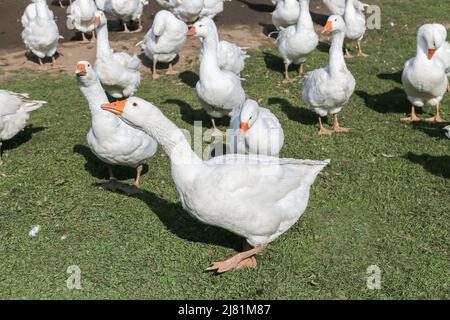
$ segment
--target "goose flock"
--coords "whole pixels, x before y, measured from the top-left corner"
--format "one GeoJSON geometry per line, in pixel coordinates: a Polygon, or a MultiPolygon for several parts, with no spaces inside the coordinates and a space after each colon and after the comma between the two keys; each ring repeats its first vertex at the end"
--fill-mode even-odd
{"type": "MultiPolygon", "coordinates": [[[[170,158],[172,176],[184,210],[203,223],[225,229],[245,239],[243,251],[224,261],[214,262],[208,270],[219,272],[257,267],[255,256],[297,222],[307,207],[310,189],[318,174],[329,164],[330,160],[321,161],[278,158],[285,141],[283,126],[274,114],[246,94],[240,76],[248,56],[245,48],[220,39],[214,18],[224,10],[224,0],[156,0],[162,9],[154,16],[152,25],[138,45],[153,63],[152,76],[155,81],[161,76],[156,69],[159,62],[169,64],[167,75],[177,74],[173,65],[189,38],[194,36],[200,43],[199,58],[200,64],[199,79],[194,88],[200,102],[211,119],[213,135],[219,138],[226,137],[229,153],[203,161],[194,151],[182,131],[153,104],[135,96],[141,84],[141,59],[126,52],[115,52],[109,44],[107,15],[121,21],[125,33],[142,30],[141,16],[148,0],[75,0],[68,2],[58,1],[61,6],[67,5],[67,27],[81,33],[83,42],[88,42],[87,33],[96,44],[96,62],[85,61],[82,56],[76,66],[76,76],[80,90],[86,99],[91,115],[91,127],[87,135],[87,142],[91,150],[109,169],[109,180],[104,187],[130,194],[141,192],[140,183],[143,164],[151,159],[159,144],[170,158]],[[137,176],[132,186],[119,183],[113,175],[114,165],[133,167],[137,176]],[[216,127],[215,119],[230,117],[230,127],[226,134],[216,127]],[[131,24],[137,24],[136,31],[130,31],[131,24]]],[[[276,45],[285,66],[284,83],[292,82],[288,72],[289,65],[297,65],[303,88],[300,97],[318,117],[319,134],[327,136],[352,130],[339,125],[338,115],[354,93],[356,81],[346,64],[346,58],[352,58],[346,44],[356,40],[358,57],[367,57],[362,48],[362,41],[366,32],[365,11],[368,5],[357,0],[322,0],[332,13],[321,32],[331,34],[328,66],[306,72],[308,58],[316,51],[319,41],[310,12],[310,0],[271,0],[275,6],[272,21],[277,33],[276,45]],[[322,117],[333,116],[333,128],[324,128],[322,117]]],[[[402,121],[421,121],[415,110],[429,104],[437,109],[435,115],[425,121],[443,123],[440,111],[442,98],[450,88],[448,79],[450,75],[450,45],[447,41],[447,29],[441,24],[425,24],[418,29],[416,56],[406,62],[402,77],[403,86],[411,106],[411,115],[402,121]]],[[[22,36],[24,44],[39,60],[40,65],[47,56],[55,65],[58,43],[61,38],[53,13],[45,0],[33,0],[26,8],[21,20],[23,28],[22,36]]],[[[0,90],[0,142],[10,139],[24,128],[31,112],[41,107],[46,102],[30,100],[27,94],[0,90]]],[[[450,139],[450,125],[444,129],[450,139]]]]}

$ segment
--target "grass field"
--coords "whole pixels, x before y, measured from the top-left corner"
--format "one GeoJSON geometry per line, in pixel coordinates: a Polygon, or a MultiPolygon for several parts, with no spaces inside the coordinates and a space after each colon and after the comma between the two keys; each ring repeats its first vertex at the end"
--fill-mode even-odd
{"type": "MultiPolygon", "coordinates": [[[[12,81],[0,83],[0,88],[29,93],[32,98],[49,101],[30,120],[32,126],[4,145],[4,163],[0,168],[0,298],[137,299],[291,299],[450,298],[449,260],[450,254],[450,144],[441,131],[443,125],[407,124],[398,121],[410,109],[399,80],[404,62],[415,53],[415,35],[419,24],[431,21],[448,23],[442,13],[450,11],[450,1],[381,0],[383,29],[368,32],[365,48],[370,57],[354,59],[347,63],[357,81],[357,89],[341,116],[342,125],[355,128],[350,134],[321,137],[317,135],[316,117],[299,98],[301,87],[299,83],[289,86],[281,84],[282,63],[274,47],[252,52],[243,76],[247,79],[243,84],[247,94],[275,112],[284,127],[287,140],[281,156],[319,160],[331,158],[332,162],[313,186],[309,206],[304,215],[294,227],[268,247],[267,251],[258,257],[258,269],[217,275],[204,272],[211,262],[227,258],[240,248],[241,240],[228,232],[203,225],[190,218],[182,209],[170,175],[168,159],[161,149],[148,163],[142,186],[145,192],[135,198],[101,190],[97,185],[107,177],[106,167],[94,157],[86,146],[86,134],[90,125],[90,114],[73,74],[33,74],[26,70],[17,70],[12,81]],[[367,267],[378,264],[382,271],[382,289],[371,291],[366,288],[367,267]],[[82,271],[81,290],[68,290],[66,268],[77,264],[82,271]],[[36,223],[42,227],[38,237],[30,238],[27,233],[36,223]]],[[[137,95],[154,103],[180,127],[193,131],[193,120],[201,120],[209,127],[209,119],[199,105],[193,86],[197,78],[197,70],[183,72],[179,78],[164,78],[154,83],[147,74],[137,95]]],[[[327,46],[321,46],[307,63],[307,69],[322,67],[328,63],[327,46]]],[[[133,169],[116,169],[119,178],[132,180],[133,169]]],[[[450,120],[450,99],[448,94],[443,103],[443,117],[450,120]]],[[[221,121],[224,130],[228,121],[221,121]]]]}

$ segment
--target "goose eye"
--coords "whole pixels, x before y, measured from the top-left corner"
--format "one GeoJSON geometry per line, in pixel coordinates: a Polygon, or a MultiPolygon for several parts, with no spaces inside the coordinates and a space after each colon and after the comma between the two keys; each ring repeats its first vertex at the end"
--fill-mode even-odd
{"type": "Polygon", "coordinates": [[[133,103],[132,105],[133,107],[137,107],[137,103],[133,103]]]}

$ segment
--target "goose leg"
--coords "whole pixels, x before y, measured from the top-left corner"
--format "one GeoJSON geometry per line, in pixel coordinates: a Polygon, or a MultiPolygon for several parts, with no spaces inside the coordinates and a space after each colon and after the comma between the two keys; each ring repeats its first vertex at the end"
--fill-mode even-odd
{"type": "Polygon", "coordinates": [[[284,71],[285,76],[283,81],[284,83],[288,83],[292,82],[292,80],[289,76],[288,67],[289,69],[289,64],[286,64],[285,62],[285,73],[284,71]]]}
{"type": "Polygon", "coordinates": [[[213,262],[213,265],[211,267],[207,268],[207,271],[215,271],[218,273],[223,273],[237,268],[241,262],[259,253],[265,249],[267,247],[264,245],[260,245],[256,247],[244,252],[238,254],[224,261],[220,262],[213,262]]]}
{"type": "Polygon", "coordinates": [[[140,189],[140,179],[143,169],[143,165],[139,165],[136,169],[136,178],[134,183],[133,184],[136,188],[140,189]]]}
{"type": "Polygon", "coordinates": [[[62,0],[59,0],[59,4],[61,8],[65,8],[66,7],[62,4],[62,0]]]}
{"type": "Polygon", "coordinates": [[[334,131],[339,133],[340,132],[348,132],[352,130],[350,128],[346,128],[340,127],[338,120],[337,114],[334,114],[334,118],[333,127],[334,131]]]}
{"type": "Polygon", "coordinates": [[[85,33],[84,32],[80,33],[82,34],[82,42],[85,43],[89,42],[87,38],[86,37],[85,33]]]}
{"type": "Polygon", "coordinates": [[[122,21],[123,26],[124,28],[124,32],[129,33],[130,33],[130,30],[129,30],[126,22],[124,21],[122,21]]]}
{"type": "Polygon", "coordinates": [[[2,143],[0,140],[0,165],[4,164],[3,163],[2,158],[2,143]]]}
{"type": "Polygon", "coordinates": [[[42,68],[43,64],[42,59],[39,57],[38,56],[39,64],[42,68]]]}
{"type": "Polygon", "coordinates": [[[56,63],[56,59],[54,54],[52,57],[52,65],[53,67],[56,63]]]}
{"type": "Polygon", "coordinates": [[[357,41],[358,51],[357,56],[362,57],[366,57],[369,56],[362,51],[362,46],[361,42],[363,41],[359,40],[357,41]]]}
{"type": "Polygon", "coordinates": [[[169,63],[169,67],[167,72],[165,73],[168,75],[175,75],[179,73],[173,69],[173,63],[169,63]]]}
{"type": "Polygon", "coordinates": [[[139,18],[138,21],[138,28],[132,32],[137,33],[141,31],[142,31],[143,27],[142,28],[141,18],[139,18]]]}
{"type": "Polygon", "coordinates": [[[347,59],[353,58],[353,57],[350,53],[350,52],[345,44],[345,56],[343,56],[347,59]]]}
{"type": "Polygon", "coordinates": [[[402,117],[401,121],[413,122],[417,122],[421,120],[416,114],[415,111],[415,107],[416,106],[412,105],[411,110],[411,115],[409,117],[403,118],[402,117]]]}
{"type": "Polygon", "coordinates": [[[213,126],[213,131],[214,131],[212,135],[213,136],[219,137],[223,136],[223,132],[221,131],[216,127],[215,120],[214,118],[211,118],[211,122],[213,126]]]}
{"type": "Polygon", "coordinates": [[[440,115],[440,104],[438,103],[436,107],[436,112],[435,116],[431,117],[425,120],[428,122],[436,122],[441,123],[439,122],[444,122],[446,121],[442,119],[440,115]]]}
{"type": "Polygon", "coordinates": [[[92,32],[92,39],[90,40],[95,41],[96,41],[96,32],[94,29],[92,32]]]}
{"type": "MultiPolygon", "coordinates": [[[[254,255],[250,257],[243,260],[237,265],[235,269],[238,270],[240,270],[244,268],[248,268],[252,269],[256,268],[257,264],[257,262],[255,257],[254,255]]],[[[243,247],[243,252],[244,252],[249,250],[253,248],[244,240],[243,247]]]]}
{"type": "Polygon", "coordinates": [[[305,74],[304,65],[302,62],[299,67],[299,71],[298,72],[301,77],[303,77],[305,74]]]}
{"type": "Polygon", "coordinates": [[[322,118],[321,116],[318,117],[319,121],[319,135],[332,135],[333,133],[333,131],[325,128],[323,127],[322,118]]]}
{"type": "Polygon", "coordinates": [[[155,58],[154,57],[153,64],[152,76],[153,80],[154,80],[158,79],[160,76],[157,72],[156,66],[157,64],[157,59],[155,58]]]}

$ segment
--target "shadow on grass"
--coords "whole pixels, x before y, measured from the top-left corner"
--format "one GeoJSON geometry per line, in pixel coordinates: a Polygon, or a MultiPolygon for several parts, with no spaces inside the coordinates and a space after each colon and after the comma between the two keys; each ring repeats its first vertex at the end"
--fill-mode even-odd
{"type": "MultiPolygon", "coordinates": [[[[78,144],[73,147],[73,152],[82,155],[85,159],[86,162],[84,167],[86,171],[94,177],[98,179],[107,180],[109,179],[108,166],[96,157],[92,152],[89,147],[82,145],[78,144]]],[[[134,179],[136,176],[136,169],[129,167],[117,166],[113,166],[113,172],[115,177],[119,180],[123,180],[134,179]]],[[[148,172],[148,166],[144,164],[144,168],[142,174],[143,175],[148,172]]]]}
{"type": "Polygon", "coordinates": [[[385,114],[386,113],[399,113],[403,114],[409,112],[409,104],[406,96],[403,90],[399,88],[396,88],[384,93],[378,94],[370,94],[360,90],[354,92],[364,100],[366,106],[377,112],[385,114]]]}
{"type": "Polygon", "coordinates": [[[445,178],[450,180],[450,156],[447,155],[443,156],[434,156],[427,154],[418,155],[411,152],[409,152],[402,157],[414,163],[422,165],[425,170],[437,176],[445,178]]]}
{"type": "Polygon", "coordinates": [[[198,81],[199,81],[199,75],[191,71],[184,71],[179,74],[179,77],[181,81],[192,88],[195,88],[198,81]]]}
{"type": "Polygon", "coordinates": [[[3,152],[7,150],[12,150],[20,146],[21,145],[26,143],[32,138],[33,134],[43,131],[47,129],[47,127],[34,127],[30,124],[25,127],[23,131],[20,132],[15,136],[11,139],[4,141],[0,152],[3,152]]]}
{"type": "MultiPolygon", "coordinates": [[[[180,203],[172,203],[162,198],[165,195],[157,195],[154,193],[149,191],[143,190],[143,193],[134,195],[132,197],[143,201],[158,217],[168,230],[179,237],[188,241],[215,245],[234,249],[239,252],[242,248],[242,239],[239,237],[225,230],[203,224],[189,215],[182,207],[180,203]]],[[[218,257],[214,259],[227,258],[225,257],[218,257]]]]}
{"type": "Polygon", "coordinates": [[[210,118],[207,114],[203,109],[194,109],[191,105],[184,101],[177,99],[168,99],[162,102],[165,104],[172,104],[176,105],[180,108],[180,112],[182,116],[182,120],[189,124],[194,125],[195,120],[196,121],[202,121],[203,125],[208,124],[210,124],[210,118]]]}
{"type": "Polygon", "coordinates": [[[384,80],[390,80],[400,84],[402,84],[402,79],[401,81],[403,70],[398,71],[393,73],[381,73],[377,75],[378,78],[384,80]]]}
{"type": "MultiPolygon", "coordinates": [[[[269,52],[264,52],[264,60],[267,68],[274,71],[279,72],[282,76],[284,79],[284,63],[282,58],[269,52]]],[[[290,69],[291,70],[292,69],[293,71],[294,66],[292,65],[291,64],[290,69]]]]}
{"type": "Polygon", "coordinates": [[[268,104],[273,105],[280,105],[281,109],[287,116],[291,120],[307,125],[315,125],[317,122],[317,118],[315,114],[310,110],[299,106],[295,108],[290,102],[285,99],[277,97],[273,97],[268,99],[268,104]]]}
{"type": "Polygon", "coordinates": [[[427,134],[428,136],[442,140],[446,140],[448,139],[445,135],[445,133],[443,129],[449,123],[433,123],[422,121],[420,122],[415,122],[411,123],[413,129],[421,131],[427,134]]]}
{"type": "Polygon", "coordinates": [[[275,5],[264,4],[258,3],[253,3],[249,1],[245,0],[238,0],[238,2],[240,2],[244,4],[249,8],[255,11],[260,12],[273,12],[275,9],[275,5]]]}

